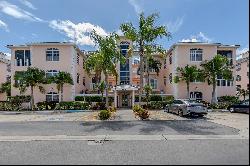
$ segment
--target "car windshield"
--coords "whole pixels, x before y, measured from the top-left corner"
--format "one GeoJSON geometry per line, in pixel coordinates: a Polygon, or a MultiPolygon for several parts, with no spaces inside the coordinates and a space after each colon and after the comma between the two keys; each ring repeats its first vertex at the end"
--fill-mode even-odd
{"type": "Polygon", "coordinates": [[[197,104],[199,103],[195,100],[183,100],[186,102],[192,104],[197,104]]]}

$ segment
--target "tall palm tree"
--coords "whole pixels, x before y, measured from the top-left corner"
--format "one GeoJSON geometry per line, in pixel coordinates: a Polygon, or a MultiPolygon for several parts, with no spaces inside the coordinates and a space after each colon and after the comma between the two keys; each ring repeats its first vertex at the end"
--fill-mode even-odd
{"type": "MultiPolygon", "coordinates": [[[[121,31],[124,33],[125,37],[129,39],[134,43],[135,43],[134,47],[138,48],[140,57],[140,69],[144,69],[144,67],[146,55],[150,55],[155,52],[161,53],[164,54],[164,51],[160,45],[155,44],[155,43],[158,38],[167,37],[171,37],[170,33],[167,30],[165,26],[156,26],[155,24],[156,20],[159,16],[155,13],[150,15],[147,17],[144,16],[144,13],[141,13],[139,17],[139,27],[136,28],[132,23],[125,23],[120,26],[121,31]]],[[[140,105],[141,103],[141,98],[143,90],[143,86],[144,70],[140,70],[140,79],[139,100],[140,105]]]]}
{"type": "Polygon", "coordinates": [[[1,84],[0,89],[0,93],[6,93],[7,96],[10,96],[11,92],[11,82],[9,81],[6,82],[1,84]]]}
{"type": "Polygon", "coordinates": [[[149,77],[150,73],[150,69],[153,69],[157,74],[158,77],[161,68],[161,64],[162,65],[160,61],[156,59],[155,59],[151,56],[148,58],[147,59],[145,67],[147,72],[147,78],[146,76],[147,81],[147,85],[151,84],[148,82],[150,82],[149,77]]]}
{"type": "Polygon", "coordinates": [[[31,89],[31,109],[34,110],[34,88],[38,87],[41,93],[45,93],[45,89],[40,85],[43,84],[47,84],[47,80],[45,76],[45,71],[41,70],[37,68],[32,67],[28,67],[27,71],[21,72],[23,73],[17,76],[13,76],[18,80],[16,80],[17,82],[21,80],[22,83],[25,90],[28,87],[32,88],[31,89]]]}
{"type": "Polygon", "coordinates": [[[232,69],[231,71],[232,66],[229,65],[229,60],[224,56],[218,54],[217,56],[216,54],[212,60],[203,62],[201,65],[203,68],[203,72],[202,72],[207,80],[209,86],[211,83],[213,87],[212,94],[212,98],[211,103],[217,103],[216,89],[217,85],[217,76],[221,76],[226,80],[231,80],[232,78],[232,69]]]}
{"type": "Polygon", "coordinates": [[[57,84],[57,89],[60,94],[60,100],[58,101],[63,101],[63,94],[64,84],[68,84],[73,85],[73,80],[70,74],[71,73],[65,72],[59,72],[59,73],[52,77],[52,82],[56,84],[57,84]]]}
{"type": "Polygon", "coordinates": [[[105,84],[106,102],[106,107],[108,107],[108,74],[112,75],[117,76],[118,74],[116,70],[116,64],[119,60],[123,64],[125,60],[124,58],[121,54],[117,44],[117,40],[119,39],[118,35],[114,33],[112,33],[109,35],[104,37],[99,35],[94,31],[91,34],[91,38],[93,39],[95,43],[98,47],[98,51],[89,56],[86,62],[84,67],[88,75],[89,75],[91,71],[97,72],[100,76],[102,72],[103,73],[105,78],[104,80],[105,84]]]}
{"type": "Polygon", "coordinates": [[[182,67],[178,67],[176,68],[177,74],[178,75],[174,77],[174,82],[177,83],[181,81],[184,81],[186,83],[187,91],[187,97],[189,100],[190,96],[190,82],[194,82],[192,81],[199,79],[200,81],[201,77],[201,70],[196,67],[198,66],[191,66],[187,65],[183,68],[182,67]]]}

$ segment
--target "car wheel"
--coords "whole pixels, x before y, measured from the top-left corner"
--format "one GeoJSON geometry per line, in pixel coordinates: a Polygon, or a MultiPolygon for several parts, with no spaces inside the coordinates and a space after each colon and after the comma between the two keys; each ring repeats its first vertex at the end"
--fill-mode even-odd
{"type": "Polygon", "coordinates": [[[230,110],[229,111],[232,113],[234,112],[234,108],[232,107],[228,109],[230,110]]]}
{"type": "Polygon", "coordinates": [[[178,115],[182,117],[183,116],[183,112],[184,111],[180,110],[178,111],[178,115]]]}

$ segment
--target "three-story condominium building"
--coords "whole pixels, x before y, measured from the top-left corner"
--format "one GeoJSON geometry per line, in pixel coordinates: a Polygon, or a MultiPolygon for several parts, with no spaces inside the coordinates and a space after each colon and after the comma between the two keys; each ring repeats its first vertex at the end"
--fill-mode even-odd
{"type": "MultiPolygon", "coordinates": [[[[65,101],[70,101],[74,100],[76,94],[78,94],[85,90],[84,82],[86,82],[83,67],[85,57],[86,58],[84,54],[75,44],[71,43],[63,42],[64,43],[56,42],[43,42],[39,43],[32,43],[25,45],[16,45],[18,46],[10,45],[6,46],[11,49],[11,84],[14,85],[14,74],[19,71],[25,71],[29,67],[36,67],[45,71],[46,73],[46,77],[52,76],[56,74],[60,71],[62,71],[70,73],[74,82],[74,85],[65,84],[64,89],[63,96],[65,101]]],[[[43,101],[59,101],[59,96],[58,91],[55,84],[42,85],[45,88],[46,94],[40,93],[38,88],[35,89],[34,92],[35,103],[43,101]]],[[[19,89],[12,86],[11,92],[11,96],[20,95],[19,89]]],[[[30,88],[25,93],[26,95],[30,94],[30,88]]]]}
{"type": "MultiPolygon", "coordinates": [[[[1,84],[6,82],[9,81],[10,81],[11,71],[10,64],[10,60],[6,58],[7,55],[1,52],[0,53],[0,87],[1,85],[1,84]]],[[[5,93],[0,93],[0,101],[5,101],[7,98],[7,94],[5,93]]]]}
{"type": "MultiPolygon", "coordinates": [[[[84,62],[91,52],[86,52],[82,51],[73,43],[45,42],[41,43],[34,43],[16,46],[8,45],[11,50],[11,83],[14,84],[14,77],[15,72],[26,70],[28,66],[40,68],[45,71],[47,76],[55,75],[60,71],[64,71],[70,73],[74,81],[74,85],[70,85],[66,84],[64,90],[63,95],[65,101],[73,101],[76,96],[96,95],[97,91],[95,88],[96,80],[94,71],[89,75],[86,74],[84,70],[84,62]]],[[[219,43],[212,44],[206,43],[176,43],[168,50],[166,56],[162,56],[158,54],[151,55],[162,64],[159,73],[157,73],[152,69],[149,70],[149,76],[145,73],[143,81],[144,86],[148,83],[151,85],[154,94],[163,95],[172,95],[176,98],[186,98],[186,86],[184,82],[174,83],[174,77],[176,74],[176,67],[184,67],[186,64],[199,66],[204,60],[211,60],[216,54],[220,54],[229,58],[231,65],[235,64],[236,49],[240,46],[236,45],[223,45],[219,43]]],[[[109,96],[114,97],[113,105],[117,107],[130,107],[134,105],[137,100],[138,91],[140,87],[140,76],[138,71],[139,67],[140,59],[138,51],[134,50],[131,56],[127,56],[128,49],[132,46],[132,42],[123,37],[122,36],[118,42],[120,47],[121,53],[128,60],[123,64],[119,62],[116,65],[118,77],[110,75],[108,79],[109,91],[109,96]]],[[[212,86],[207,84],[207,82],[198,82],[198,80],[190,84],[190,97],[196,99],[211,101],[212,95],[212,86]]],[[[44,85],[47,94],[41,94],[37,88],[35,91],[35,103],[45,101],[59,101],[59,95],[55,84],[44,85]]],[[[235,79],[228,81],[218,76],[217,83],[217,96],[231,95],[235,95],[236,91],[235,83],[235,79]]],[[[11,93],[13,96],[20,95],[19,89],[12,87],[11,93]]],[[[29,88],[25,94],[30,94],[29,88]]],[[[101,79],[104,80],[103,74],[101,79]]],[[[232,72],[235,76],[235,71],[232,72]]]]}
{"type": "MultiPolygon", "coordinates": [[[[176,75],[176,67],[184,67],[187,65],[196,65],[198,68],[202,62],[206,60],[211,60],[215,55],[219,54],[224,56],[228,58],[231,66],[235,65],[236,61],[236,50],[240,45],[224,45],[220,43],[211,43],[189,42],[191,43],[185,42],[180,42],[171,46],[167,53],[166,63],[165,61],[166,72],[164,78],[166,78],[166,91],[172,94],[176,98],[187,98],[186,87],[186,83],[184,82],[174,83],[174,78],[176,75]]],[[[212,85],[208,85],[206,81],[201,83],[198,79],[190,84],[190,98],[204,100],[210,102],[212,97],[212,85]]],[[[217,97],[228,95],[235,95],[236,93],[235,79],[231,80],[226,80],[219,76],[217,78],[217,90],[216,88],[217,97]]],[[[233,69],[233,76],[235,76],[235,69],[233,69]]]]}

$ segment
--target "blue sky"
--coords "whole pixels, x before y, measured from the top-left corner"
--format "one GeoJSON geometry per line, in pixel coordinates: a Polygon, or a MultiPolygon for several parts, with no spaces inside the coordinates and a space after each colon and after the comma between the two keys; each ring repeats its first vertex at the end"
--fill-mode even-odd
{"type": "Polygon", "coordinates": [[[50,41],[76,41],[81,49],[90,50],[94,50],[93,43],[88,36],[89,32],[94,28],[99,34],[104,35],[114,31],[118,33],[120,24],[126,22],[131,22],[136,25],[138,21],[138,13],[143,12],[147,15],[157,11],[160,15],[160,19],[156,23],[167,26],[173,37],[171,40],[163,39],[158,41],[166,48],[179,41],[190,41],[219,42],[225,44],[241,44],[240,52],[245,51],[249,49],[249,0],[87,0],[4,0],[0,0],[0,51],[6,53],[10,52],[5,46],[8,44],[23,44],[31,42],[50,41]]]}

